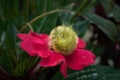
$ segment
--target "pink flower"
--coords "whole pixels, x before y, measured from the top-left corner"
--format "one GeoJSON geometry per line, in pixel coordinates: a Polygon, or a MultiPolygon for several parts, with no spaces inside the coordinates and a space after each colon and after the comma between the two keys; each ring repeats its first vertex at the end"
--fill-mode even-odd
{"type": "Polygon", "coordinates": [[[36,55],[42,58],[40,62],[40,66],[45,67],[50,67],[55,66],[60,64],[61,66],[60,65],[60,70],[63,76],[66,77],[67,77],[67,68],[69,68],[73,70],[81,70],[86,66],[88,66],[94,63],[95,55],[91,52],[88,50],[83,49],[87,46],[86,45],[85,43],[82,39],[78,38],[77,39],[77,44],[74,50],[71,54],[67,55],[63,55],[62,53],[58,52],[53,49],[50,48],[50,40],[48,35],[44,34],[38,34],[34,32],[29,32],[29,34],[25,34],[21,33],[17,35],[22,41],[20,44],[20,47],[25,51],[31,56],[36,56],[36,55]]]}
{"type": "Polygon", "coordinates": [[[44,34],[37,34],[34,32],[29,32],[29,34],[18,33],[20,34],[16,35],[23,41],[20,43],[20,47],[25,51],[31,56],[36,56],[36,55],[43,58],[48,57],[50,55],[50,51],[48,45],[48,35],[44,34]]]}

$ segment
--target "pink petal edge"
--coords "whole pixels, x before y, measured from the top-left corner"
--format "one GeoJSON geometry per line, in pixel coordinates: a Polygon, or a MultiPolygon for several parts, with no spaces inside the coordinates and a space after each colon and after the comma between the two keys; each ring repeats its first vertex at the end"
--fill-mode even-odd
{"type": "Polygon", "coordinates": [[[40,35],[34,32],[29,32],[29,34],[23,34],[21,33],[17,35],[19,38],[23,40],[20,44],[20,47],[25,51],[31,56],[34,56],[39,55],[39,57],[43,57],[44,58],[49,56],[50,55],[48,47],[48,36],[44,34],[42,34],[40,35]]]}
{"type": "Polygon", "coordinates": [[[66,56],[66,62],[68,67],[74,70],[81,70],[86,66],[93,64],[94,62],[95,57],[93,53],[87,50],[82,49],[78,49],[73,52],[75,53],[70,54],[72,55],[66,56]]]}
{"type": "Polygon", "coordinates": [[[66,62],[64,58],[61,54],[57,53],[55,53],[51,51],[50,55],[51,54],[50,56],[46,58],[42,58],[40,62],[40,65],[43,67],[51,67],[61,64],[60,69],[61,74],[66,78],[67,76],[67,67],[66,62]]]}
{"type": "Polygon", "coordinates": [[[21,39],[22,40],[26,39],[26,38],[28,34],[20,33],[16,35],[18,36],[17,37],[21,39]]]}
{"type": "Polygon", "coordinates": [[[58,53],[54,53],[53,51],[50,51],[50,56],[49,56],[46,58],[42,58],[40,62],[40,65],[44,67],[50,67],[55,66],[61,63],[62,61],[63,63],[63,56],[62,55],[58,53]]]}
{"type": "Polygon", "coordinates": [[[77,48],[81,49],[86,47],[86,43],[81,39],[79,37],[78,41],[77,48]]]}

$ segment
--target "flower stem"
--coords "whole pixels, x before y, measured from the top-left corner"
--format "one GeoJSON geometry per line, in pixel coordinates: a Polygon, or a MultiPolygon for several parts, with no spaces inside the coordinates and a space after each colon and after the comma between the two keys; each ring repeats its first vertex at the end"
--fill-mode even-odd
{"type": "MultiPolygon", "coordinates": [[[[72,11],[68,11],[63,9],[55,9],[57,10],[52,10],[39,15],[34,18],[25,24],[20,30],[20,32],[24,30],[23,29],[27,26],[28,26],[28,24],[31,24],[37,20],[41,18],[50,14],[56,13],[59,12],[71,12],[72,14],[76,13],[72,11]]],[[[31,26],[29,26],[29,27],[30,27],[31,26]]]]}
{"type": "Polygon", "coordinates": [[[34,31],[31,25],[32,24],[26,23],[27,26],[28,24],[28,26],[32,32],[34,31]]]}
{"type": "Polygon", "coordinates": [[[83,10],[82,10],[87,1],[88,0],[85,0],[77,10],[73,18],[77,15],[81,16],[83,14],[96,2],[96,0],[94,0],[83,10]],[[79,12],[81,9],[82,11],[79,13],[79,12]]]}
{"type": "Polygon", "coordinates": [[[85,9],[81,12],[81,14],[85,13],[92,5],[93,7],[93,5],[96,1],[97,0],[93,0],[85,9]]]}
{"type": "Polygon", "coordinates": [[[77,12],[83,9],[84,6],[88,0],[84,0],[77,10],[76,12],[77,12]]]}

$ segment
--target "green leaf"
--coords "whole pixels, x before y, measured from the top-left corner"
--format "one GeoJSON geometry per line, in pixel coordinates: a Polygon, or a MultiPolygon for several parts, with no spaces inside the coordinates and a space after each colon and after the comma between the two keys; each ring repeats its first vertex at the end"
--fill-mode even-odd
{"type": "Polygon", "coordinates": [[[55,73],[57,74],[51,79],[54,80],[58,80],[56,79],[62,80],[66,80],[61,74],[60,72],[55,73]]]}
{"type": "Polygon", "coordinates": [[[16,43],[15,45],[16,41],[16,28],[13,26],[9,26],[8,25],[6,34],[5,39],[5,50],[8,55],[9,53],[9,55],[14,62],[15,64],[15,66],[17,61],[16,50],[16,43]]]}
{"type": "MultiPolygon", "coordinates": [[[[14,70],[13,66],[14,66],[11,58],[8,53],[6,53],[3,49],[0,54],[0,66],[2,66],[9,75],[12,75],[13,73],[13,68],[14,70]]],[[[0,45],[0,47],[1,47],[1,46],[0,45]]]]}
{"type": "Polygon", "coordinates": [[[76,22],[73,26],[73,28],[79,36],[79,37],[83,37],[87,30],[90,23],[88,23],[90,22],[86,20],[84,21],[80,21],[76,22]]]}
{"type": "Polygon", "coordinates": [[[112,4],[113,0],[99,0],[106,12],[106,13],[110,13],[112,10],[112,4]]]}
{"type": "MultiPolygon", "coordinates": [[[[56,26],[56,22],[57,22],[57,15],[54,13],[54,14],[46,15],[46,16],[44,16],[43,18],[37,19],[35,22],[32,23],[33,29],[35,30],[35,32],[38,32],[38,33],[46,33],[49,34],[50,31],[56,26]]],[[[32,4],[31,6],[33,8],[34,7],[35,9],[33,9],[31,10],[31,13],[33,13],[32,15],[31,15],[32,17],[31,17],[31,21],[34,17],[37,17],[38,15],[46,14],[49,11],[53,10],[53,9],[56,9],[54,8],[54,1],[50,0],[47,1],[46,0],[41,0],[40,2],[39,0],[36,0],[36,3],[32,4]],[[37,13],[35,14],[35,12],[37,13]],[[35,15],[33,15],[34,13],[35,15]],[[35,10],[37,10],[35,11],[35,10]],[[37,4],[36,3],[37,3],[37,4]]]]}
{"type": "Polygon", "coordinates": [[[12,24],[17,22],[15,21],[18,21],[18,16],[22,15],[17,11],[21,11],[17,9],[19,9],[19,1],[17,0],[11,0],[11,2],[8,2],[8,0],[0,0],[0,11],[1,9],[0,13],[0,17],[1,15],[0,20],[0,25],[3,30],[6,30],[8,24],[12,24]],[[14,5],[13,6],[13,4],[14,4],[14,5]]]}
{"type": "Polygon", "coordinates": [[[87,68],[81,71],[77,71],[69,74],[69,78],[68,76],[67,80],[119,80],[120,78],[120,70],[117,70],[110,67],[101,66],[97,65],[92,66],[88,67],[87,68]]]}
{"type": "MultiPolygon", "coordinates": [[[[71,22],[71,20],[74,15],[74,13],[69,12],[63,13],[65,12],[61,12],[59,15],[61,22],[62,23],[66,24],[70,24],[71,22]]],[[[74,6],[73,2],[72,4],[67,5],[64,9],[64,10],[68,11],[72,11],[72,10],[74,6]]]]}
{"type": "MultiPolygon", "coordinates": [[[[52,14],[48,16],[45,16],[41,21],[41,23],[39,20],[37,21],[39,24],[38,28],[36,28],[36,31],[40,33],[45,33],[49,34],[51,30],[55,27],[56,27],[57,18],[56,14],[52,14]]],[[[35,24],[36,24],[36,23],[35,22],[35,24]]]]}
{"type": "Polygon", "coordinates": [[[15,75],[19,77],[21,77],[27,74],[28,75],[29,75],[31,70],[35,65],[37,61],[36,57],[29,57],[20,62],[18,66],[16,67],[15,71],[15,75]]]}
{"type": "Polygon", "coordinates": [[[91,66],[90,66],[82,70],[78,71],[69,70],[68,73],[68,78],[64,78],[59,71],[55,76],[54,76],[52,80],[58,80],[56,79],[63,80],[119,80],[120,78],[120,70],[117,70],[113,68],[104,66],[97,65],[93,65],[91,66]]]}
{"type": "Polygon", "coordinates": [[[120,7],[116,5],[114,5],[113,8],[113,15],[116,21],[120,21],[120,7]]]}
{"type": "MultiPolygon", "coordinates": [[[[104,46],[101,46],[93,48],[93,52],[94,52],[96,56],[100,56],[106,49],[106,47],[104,46]]],[[[94,47],[94,46],[93,45],[93,47],[94,47]]]]}
{"type": "Polygon", "coordinates": [[[100,28],[111,40],[115,41],[116,38],[118,33],[116,25],[110,21],[99,16],[93,13],[87,13],[83,15],[85,16],[84,17],[89,20],[90,20],[91,23],[95,23],[99,29],[100,28]]]}
{"type": "Polygon", "coordinates": [[[0,64],[6,69],[4,70],[8,70],[6,71],[10,74],[14,73],[13,72],[14,67],[17,63],[16,48],[16,43],[15,45],[16,41],[16,31],[14,26],[9,26],[8,25],[7,30],[5,33],[4,31],[1,37],[2,37],[1,43],[2,42],[1,44],[0,44],[2,48],[1,47],[2,52],[1,50],[0,54],[1,52],[0,57],[0,64]]]}

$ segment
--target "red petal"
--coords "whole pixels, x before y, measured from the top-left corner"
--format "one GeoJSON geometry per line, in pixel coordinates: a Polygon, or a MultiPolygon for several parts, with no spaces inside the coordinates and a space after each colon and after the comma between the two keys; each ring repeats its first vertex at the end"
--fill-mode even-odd
{"type": "Polygon", "coordinates": [[[22,40],[26,39],[26,38],[28,34],[20,33],[16,35],[18,36],[16,37],[18,37],[22,40]]]}
{"type": "Polygon", "coordinates": [[[66,56],[66,60],[67,64],[68,67],[74,70],[79,70],[83,69],[84,66],[86,66],[90,65],[94,63],[94,59],[95,57],[93,53],[87,50],[80,49],[76,49],[78,50],[75,50],[75,52],[68,56],[66,56]]]}
{"type": "Polygon", "coordinates": [[[39,53],[37,54],[39,57],[43,57],[44,58],[49,56],[50,55],[50,51],[48,47],[48,45],[46,45],[46,44],[41,42],[41,43],[34,42],[32,46],[34,46],[34,50],[33,53],[39,53]]]}
{"type": "Polygon", "coordinates": [[[46,58],[42,58],[40,64],[42,66],[46,67],[50,67],[55,66],[61,63],[64,59],[62,55],[58,53],[53,53],[55,52],[51,51],[50,56],[46,58]]]}
{"type": "Polygon", "coordinates": [[[39,35],[33,32],[30,32],[30,33],[26,35],[26,38],[25,36],[20,34],[20,37],[24,40],[20,43],[20,47],[24,50],[31,56],[36,56],[37,54],[41,57],[45,57],[49,56],[50,52],[49,54],[48,43],[48,36],[44,34],[39,35]]]}
{"type": "Polygon", "coordinates": [[[85,48],[86,47],[86,43],[81,39],[79,37],[78,41],[77,48],[82,49],[80,48],[85,48]]]}
{"type": "Polygon", "coordinates": [[[67,69],[66,62],[64,58],[61,54],[57,53],[55,53],[51,51],[50,56],[46,58],[42,58],[40,62],[40,65],[44,67],[50,67],[55,66],[59,64],[61,64],[60,70],[62,75],[66,78],[67,76],[67,69]]]}
{"type": "Polygon", "coordinates": [[[67,78],[67,67],[65,59],[61,65],[60,70],[61,74],[65,77],[63,78],[67,78]]]}

